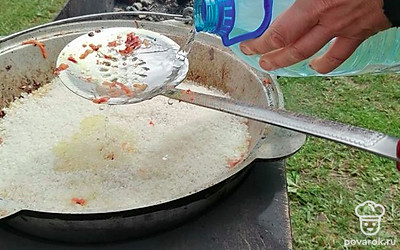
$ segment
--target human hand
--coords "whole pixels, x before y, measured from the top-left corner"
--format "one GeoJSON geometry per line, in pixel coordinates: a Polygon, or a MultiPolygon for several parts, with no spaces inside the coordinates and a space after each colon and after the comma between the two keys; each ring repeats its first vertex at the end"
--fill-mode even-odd
{"type": "Polygon", "coordinates": [[[243,53],[247,55],[258,54],[262,54],[260,61],[260,66],[267,71],[271,71],[279,68],[286,67],[309,58],[317,52],[332,39],[336,38],[324,54],[311,60],[310,67],[321,74],[325,74],[330,72],[336,68],[346,60],[364,40],[377,33],[391,27],[391,23],[385,15],[383,9],[383,0],[297,0],[294,4],[279,16],[275,20],[261,37],[243,42],[240,46],[243,53]]]}

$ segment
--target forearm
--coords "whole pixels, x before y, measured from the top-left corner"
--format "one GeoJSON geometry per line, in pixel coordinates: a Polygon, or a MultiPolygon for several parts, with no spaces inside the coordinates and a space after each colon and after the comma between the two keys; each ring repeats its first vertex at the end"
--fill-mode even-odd
{"type": "Polygon", "coordinates": [[[383,0],[384,4],[383,8],[385,14],[391,23],[393,27],[400,27],[400,0],[383,0]]]}

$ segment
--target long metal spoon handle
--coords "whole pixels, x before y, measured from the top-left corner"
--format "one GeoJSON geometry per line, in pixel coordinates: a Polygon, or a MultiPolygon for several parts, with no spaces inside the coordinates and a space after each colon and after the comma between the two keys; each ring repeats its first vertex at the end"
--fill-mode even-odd
{"type": "Polygon", "coordinates": [[[207,95],[190,91],[186,91],[175,89],[168,89],[164,95],[170,98],[221,111],[240,116],[259,121],[296,131],[337,142],[361,149],[378,155],[386,157],[395,161],[400,162],[400,156],[398,150],[400,143],[400,139],[386,135],[382,133],[350,125],[337,122],[303,115],[283,110],[277,109],[260,107],[226,98],[207,95]]]}

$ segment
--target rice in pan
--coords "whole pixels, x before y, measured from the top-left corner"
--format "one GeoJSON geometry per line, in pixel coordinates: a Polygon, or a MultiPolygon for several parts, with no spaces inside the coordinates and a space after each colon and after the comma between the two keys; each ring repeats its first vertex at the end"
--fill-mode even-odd
{"type": "MultiPolygon", "coordinates": [[[[37,210],[70,212],[83,211],[106,211],[120,209],[131,209],[159,203],[201,189],[211,181],[228,172],[248,153],[248,147],[250,138],[246,119],[176,101],[169,100],[162,96],[137,104],[121,106],[112,106],[98,105],[74,95],[56,79],[53,82],[18,100],[5,110],[6,116],[0,120],[0,172],[0,200],[16,202],[19,207],[37,210]]],[[[180,87],[200,92],[222,95],[217,91],[187,83],[180,87]]]]}

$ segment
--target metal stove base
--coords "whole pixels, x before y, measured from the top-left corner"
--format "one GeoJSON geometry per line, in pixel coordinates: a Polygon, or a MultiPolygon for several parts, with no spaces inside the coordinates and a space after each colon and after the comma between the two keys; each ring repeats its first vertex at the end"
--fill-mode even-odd
{"type": "Polygon", "coordinates": [[[292,249],[292,242],[285,174],[285,161],[257,161],[248,176],[238,188],[228,197],[217,204],[202,215],[178,228],[143,239],[108,244],[88,245],[74,245],[45,241],[7,230],[5,225],[0,223],[0,243],[1,249],[44,249],[61,250],[78,249],[82,250],[98,248],[106,250],[111,249],[199,249],[292,249]]]}

